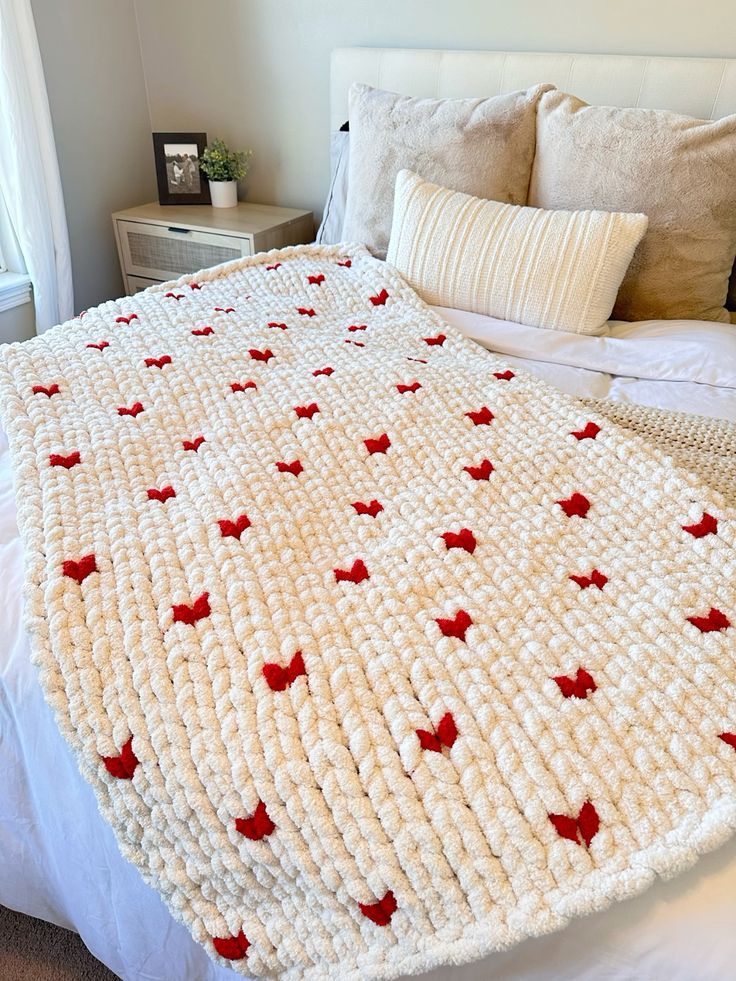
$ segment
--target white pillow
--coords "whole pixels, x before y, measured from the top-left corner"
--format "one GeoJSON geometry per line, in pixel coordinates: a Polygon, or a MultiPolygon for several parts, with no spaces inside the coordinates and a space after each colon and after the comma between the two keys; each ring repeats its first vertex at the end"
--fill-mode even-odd
{"type": "Polygon", "coordinates": [[[518,204],[526,204],[536,142],[536,106],[543,94],[554,87],[545,83],[526,90],[478,99],[438,99],[410,97],[354,83],[349,92],[350,151],[348,192],[343,232],[344,241],[365,244],[373,254],[383,259],[388,245],[396,174],[404,167],[420,173],[425,178],[454,186],[470,194],[518,204]]]}
{"type": "Polygon", "coordinates": [[[330,158],[331,182],[322,219],[315,241],[319,244],[339,244],[343,239],[342,235],[348,189],[348,169],[350,136],[349,132],[341,130],[331,134],[330,158]]]}
{"type": "Polygon", "coordinates": [[[392,263],[427,303],[467,310],[526,325],[586,334],[598,334],[603,330],[613,308],[618,289],[649,221],[645,215],[596,211],[554,211],[488,201],[430,183],[409,170],[401,170],[396,180],[393,219],[387,261],[392,263]]]}

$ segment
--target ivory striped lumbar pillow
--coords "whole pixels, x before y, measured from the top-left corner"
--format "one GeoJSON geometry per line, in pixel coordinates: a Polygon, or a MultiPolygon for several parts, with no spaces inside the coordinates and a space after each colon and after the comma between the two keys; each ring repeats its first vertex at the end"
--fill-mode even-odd
{"type": "Polygon", "coordinates": [[[428,303],[468,310],[523,324],[583,334],[600,334],[610,316],[620,284],[649,223],[646,215],[597,211],[556,211],[519,206],[484,200],[428,182],[409,170],[401,170],[397,176],[392,230],[387,258],[428,303]]]}

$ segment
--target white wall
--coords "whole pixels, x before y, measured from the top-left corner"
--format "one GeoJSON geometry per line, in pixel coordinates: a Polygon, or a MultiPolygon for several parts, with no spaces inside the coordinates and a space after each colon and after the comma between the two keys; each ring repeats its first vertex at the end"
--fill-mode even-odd
{"type": "Polygon", "coordinates": [[[152,200],[156,195],[150,124],[133,0],[31,0],[40,45],[54,129],[69,229],[77,312],[123,292],[110,215],[115,210],[152,200]]]}
{"type": "Polygon", "coordinates": [[[736,4],[731,0],[478,0],[206,0],[136,0],[152,128],[204,130],[255,150],[248,192],[251,200],[322,210],[328,176],[328,90],[329,52],[336,46],[357,45],[725,56],[736,57],[736,4]]]}

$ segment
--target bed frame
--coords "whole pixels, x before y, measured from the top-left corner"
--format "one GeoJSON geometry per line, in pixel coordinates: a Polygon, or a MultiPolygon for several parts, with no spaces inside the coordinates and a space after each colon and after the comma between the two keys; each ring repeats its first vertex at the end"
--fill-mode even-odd
{"type": "Polygon", "coordinates": [[[716,119],[736,112],[736,59],[484,51],[464,51],[359,47],[334,49],[331,60],[330,94],[331,130],[338,130],[348,117],[347,96],[351,83],[359,82],[409,95],[444,98],[457,97],[487,97],[525,88],[540,82],[549,82],[593,104],[668,109],[703,119],[716,119]]]}

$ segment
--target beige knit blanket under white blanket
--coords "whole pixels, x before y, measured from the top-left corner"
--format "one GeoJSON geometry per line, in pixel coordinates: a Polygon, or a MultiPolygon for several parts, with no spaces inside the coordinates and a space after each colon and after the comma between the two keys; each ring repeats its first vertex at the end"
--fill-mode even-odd
{"type": "Polygon", "coordinates": [[[124,852],[210,954],[243,975],[317,979],[384,979],[479,957],[641,891],[658,875],[674,875],[736,829],[736,520],[722,498],[644,442],[523,372],[511,369],[439,321],[393,271],[360,249],[301,247],[250,259],[99,307],[31,342],[0,351],[0,404],[12,447],[27,566],[27,617],[45,692],[124,852]]]}

